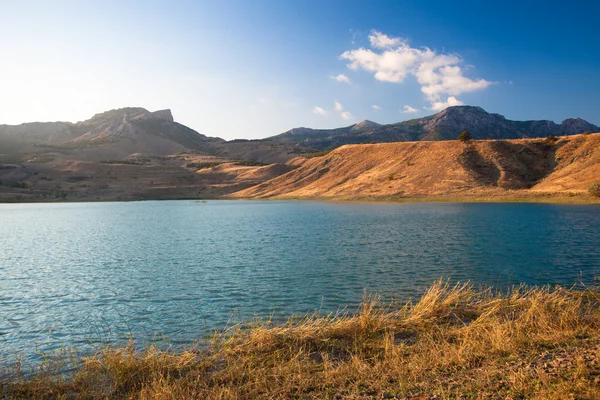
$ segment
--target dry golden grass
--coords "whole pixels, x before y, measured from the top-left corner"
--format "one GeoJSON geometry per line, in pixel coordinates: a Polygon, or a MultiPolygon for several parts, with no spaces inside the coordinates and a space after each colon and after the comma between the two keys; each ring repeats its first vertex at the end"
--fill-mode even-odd
{"type": "Polygon", "coordinates": [[[517,288],[506,294],[496,294],[491,290],[477,290],[470,284],[453,286],[437,281],[418,302],[398,306],[380,307],[377,298],[366,298],[360,312],[352,316],[314,316],[282,325],[258,324],[248,328],[236,328],[221,332],[184,351],[162,351],[152,347],[142,352],[135,351],[133,345],[115,349],[106,349],[87,359],[71,373],[60,375],[55,373],[57,366],[48,361],[33,375],[27,377],[16,369],[0,383],[0,398],[179,399],[260,399],[375,399],[386,398],[431,399],[461,398],[468,399],[510,398],[515,399],[600,399],[600,293],[597,288],[581,290],[558,288],[517,288]]]}
{"type": "Polygon", "coordinates": [[[292,171],[262,183],[229,195],[233,198],[277,198],[281,199],[300,198],[308,199],[323,198],[333,199],[350,198],[374,199],[381,198],[417,198],[421,197],[446,198],[502,198],[517,197],[538,199],[542,196],[553,195],[581,197],[586,201],[588,187],[600,174],[600,133],[596,134],[564,136],[550,141],[545,139],[487,140],[475,140],[465,143],[458,141],[431,141],[349,145],[340,147],[321,157],[311,158],[292,171]]]}

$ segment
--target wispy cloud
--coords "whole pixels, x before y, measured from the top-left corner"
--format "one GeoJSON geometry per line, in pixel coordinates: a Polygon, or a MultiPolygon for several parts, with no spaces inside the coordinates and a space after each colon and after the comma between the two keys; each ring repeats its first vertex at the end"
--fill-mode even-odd
{"type": "Polygon", "coordinates": [[[352,69],[362,69],[373,73],[376,80],[397,83],[402,83],[407,76],[414,75],[421,86],[421,90],[431,103],[431,108],[439,107],[445,104],[463,104],[455,96],[465,93],[483,90],[493,83],[484,79],[473,79],[465,76],[464,71],[459,65],[463,64],[462,58],[455,54],[447,54],[439,53],[426,47],[420,48],[412,48],[406,39],[397,37],[391,37],[377,31],[372,31],[369,37],[371,47],[376,50],[362,48],[346,51],[340,57],[349,62],[348,66],[352,69]]]}
{"type": "Polygon", "coordinates": [[[327,116],[327,111],[321,107],[315,106],[312,111],[313,111],[314,114],[323,116],[327,116]]]}
{"type": "Polygon", "coordinates": [[[407,44],[407,41],[402,38],[396,38],[390,37],[380,32],[373,30],[369,36],[369,40],[372,47],[383,49],[396,47],[407,44]]]}
{"type": "Polygon", "coordinates": [[[330,78],[339,82],[350,84],[351,84],[350,78],[345,75],[340,73],[336,76],[330,76],[330,78]]]}
{"type": "Polygon", "coordinates": [[[401,111],[403,113],[417,113],[419,110],[416,108],[412,107],[409,105],[405,105],[401,111]]]}
{"type": "Polygon", "coordinates": [[[372,109],[377,110],[381,109],[381,107],[377,105],[372,105],[372,109]]]}
{"type": "Polygon", "coordinates": [[[351,113],[347,111],[344,111],[340,113],[340,116],[343,118],[341,119],[348,120],[353,119],[354,117],[351,113]]]}
{"type": "Polygon", "coordinates": [[[340,102],[336,100],[334,102],[334,111],[337,112],[342,119],[347,120],[353,119],[354,117],[351,112],[347,111],[344,111],[343,105],[340,102]]]}

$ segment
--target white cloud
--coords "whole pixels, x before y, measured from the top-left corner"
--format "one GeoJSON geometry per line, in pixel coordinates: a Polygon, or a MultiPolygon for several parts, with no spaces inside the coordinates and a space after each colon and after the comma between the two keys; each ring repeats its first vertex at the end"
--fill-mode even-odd
{"type": "Polygon", "coordinates": [[[389,48],[396,47],[405,43],[406,41],[401,38],[393,38],[386,35],[377,31],[373,30],[369,36],[369,40],[372,47],[379,48],[389,48]]]}
{"type": "Polygon", "coordinates": [[[348,83],[346,84],[351,84],[350,78],[345,75],[340,73],[336,76],[331,76],[330,78],[335,80],[339,82],[348,83]]]}
{"type": "Polygon", "coordinates": [[[354,117],[351,113],[347,111],[344,111],[340,113],[340,116],[343,118],[341,119],[348,120],[353,119],[354,117]]]}
{"type": "Polygon", "coordinates": [[[402,111],[401,109],[402,114],[403,113],[417,113],[419,110],[415,108],[410,106],[411,105],[405,105],[402,111]]]}
{"type": "Polygon", "coordinates": [[[445,102],[441,101],[433,102],[431,108],[429,109],[436,111],[440,111],[448,107],[453,106],[463,105],[464,103],[459,100],[455,97],[453,96],[449,96],[445,102]]]}
{"type": "Polygon", "coordinates": [[[433,106],[445,103],[441,101],[442,97],[449,96],[446,103],[451,103],[451,97],[453,102],[462,104],[455,96],[465,93],[483,90],[493,83],[484,79],[473,79],[465,76],[463,69],[458,65],[464,62],[458,55],[438,53],[426,47],[420,48],[414,48],[409,45],[408,41],[402,38],[394,38],[373,30],[369,37],[371,45],[375,50],[361,48],[344,52],[340,57],[349,62],[348,67],[355,70],[362,69],[373,73],[376,80],[397,83],[402,83],[407,76],[414,75],[421,86],[421,90],[433,106]]]}
{"type": "Polygon", "coordinates": [[[372,105],[372,107],[374,110],[378,110],[382,108],[381,107],[377,105],[372,105]]]}
{"type": "MultiPolygon", "coordinates": [[[[477,80],[472,80],[464,76],[460,67],[458,66],[447,66],[440,67],[434,79],[421,88],[422,92],[426,94],[430,100],[439,100],[443,94],[458,95],[465,92],[471,92],[487,88],[491,83],[483,79],[477,80]]],[[[423,83],[419,77],[419,83],[423,83]]]]}
{"type": "Polygon", "coordinates": [[[339,103],[336,99],[334,102],[334,110],[338,112],[341,112],[343,109],[343,107],[341,103],[339,103]]]}
{"type": "Polygon", "coordinates": [[[327,116],[327,111],[321,107],[315,106],[312,111],[313,111],[314,114],[323,116],[327,116]]]}

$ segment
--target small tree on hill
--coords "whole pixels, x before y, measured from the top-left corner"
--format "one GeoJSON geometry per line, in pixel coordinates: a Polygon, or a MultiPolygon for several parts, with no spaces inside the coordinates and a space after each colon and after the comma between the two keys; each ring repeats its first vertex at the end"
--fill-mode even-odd
{"type": "Polygon", "coordinates": [[[468,142],[472,140],[472,138],[469,132],[465,130],[460,134],[458,136],[458,140],[460,140],[462,142],[468,142]]]}

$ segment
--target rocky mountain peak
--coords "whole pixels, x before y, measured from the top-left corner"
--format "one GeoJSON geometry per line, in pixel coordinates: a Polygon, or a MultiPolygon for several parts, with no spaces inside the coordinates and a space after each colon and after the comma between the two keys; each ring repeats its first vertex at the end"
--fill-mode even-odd
{"type": "Polygon", "coordinates": [[[133,119],[149,113],[149,111],[143,108],[139,107],[128,107],[124,108],[116,109],[111,110],[101,113],[96,114],[91,118],[87,120],[79,123],[86,125],[94,125],[99,124],[108,123],[116,119],[133,119]]]}
{"type": "Polygon", "coordinates": [[[165,110],[161,110],[153,112],[148,113],[138,117],[138,119],[147,120],[159,120],[171,122],[174,122],[174,117],[173,119],[172,113],[170,109],[163,109],[165,110]]]}
{"type": "Polygon", "coordinates": [[[582,133],[587,131],[590,132],[599,132],[600,128],[599,127],[584,120],[580,118],[571,118],[564,120],[561,124],[561,131],[565,133],[582,133]]]}
{"type": "Polygon", "coordinates": [[[482,108],[478,106],[471,106],[463,105],[461,106],[452,106],[445,109],[436,115],[439,116],[462,116],[470,114],[479,116],[490,115],[489,113],[482,108]]]}
{"type": "Polygon", "coordinates": [[[480,130],[492,128],[500,122],[503,123],[503,117],[496,114],[490,114],[480,107],[474,106],[454,106],[449,107],[437,114],[429,118],[423,127],[424,131],[430,133],[438,132],[442,131],[459,133],[463,130],[480,130]]]}
{"type": "Polygon", "coordinates": [[[376,128],[380,126],[382,126],[381,125],[375,122],[368,120],[364,120],[352,126],[352,130],[356,131],[359,130],[376,128]]]}

